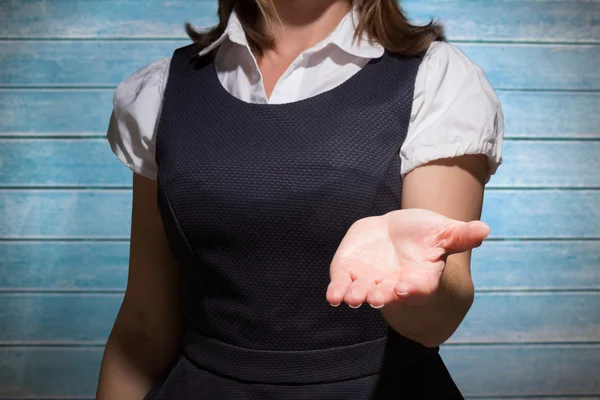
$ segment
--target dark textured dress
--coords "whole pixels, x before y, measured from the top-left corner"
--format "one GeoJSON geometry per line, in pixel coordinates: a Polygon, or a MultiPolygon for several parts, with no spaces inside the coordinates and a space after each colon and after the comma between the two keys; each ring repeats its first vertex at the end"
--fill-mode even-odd
{"type": "Polygon", "coordinates": [[[408,128],[415,80],[421,57],[405,58],[388,54],[373,60],[340,86],[307,99],[285,104],[249,104],[234,97],[222,87],[210,56],[193,56],[191,46],[176,50],[171,62],[156,139],[156,160],[158,168],[158,203],[171,249],[184,270],[186,331],[180,357],[156,382],[145,399],[258,399],[273,400],[462,399],[439,356],[437,348],[427,348],[394,332],[385,322],[379,311],[366,305],[354,310],[344,304],[333,308],[324,297],[329,281],[329,265],[338,246],[353,222],[366,216],[380,215],[399,208],[401,199],[400,150],[408,128]]]}

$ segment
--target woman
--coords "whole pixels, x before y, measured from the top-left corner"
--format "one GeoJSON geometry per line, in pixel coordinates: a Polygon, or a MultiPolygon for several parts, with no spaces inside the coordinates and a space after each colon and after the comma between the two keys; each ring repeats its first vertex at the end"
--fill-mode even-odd
{"type": "Polygon", "coordinates": [[[106,347],[98,386],[98,399],[455,399],[462,398],[438,354],[438,347],[452,335],[472,304],[474,291],[470,273],[470,250],[480,244],[490,230],[480,219],[484,185],[501,162],[502,110],[483,72],[456,48],[444,42],[439,25],[416,27],[408,23],[394,0],[219,0],[219,25],[201,34],[186,26],[195,44],[176,50],[172,58],[156,61],[136,72],[117,87],[108,138],[116,156],[134,172],[133,207],[129,280],[124,299],[106,347]]]}

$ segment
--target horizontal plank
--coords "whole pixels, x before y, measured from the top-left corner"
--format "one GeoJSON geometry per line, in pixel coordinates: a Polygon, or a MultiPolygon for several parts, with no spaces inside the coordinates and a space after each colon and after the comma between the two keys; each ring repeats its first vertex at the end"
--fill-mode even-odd
{"type": "MultiPolygon", "coordinates": [[[[0,190],[0,218],[4,223],[0,225],[0,238],[20,239],[25,238],[95,238],[112,239],[129,237],[131,205],[131,190],[0,190]]],[[[600,238],[600,215],[598,207],[600,203],[600,191],[591,190],[564,191],[560,190],[493,190],[487,192],[484,207],[482,219],[491,226],[491,238],[548,238],[600,238]]]]}
{"type": "Polygon", "coordinates": [[[120,162],[112,152],[108,140],[104,139],[25,139],[21,140],[11,139],[0,139],[0,186],[59,186],[63,187],[68,186],[74,187],[81,186],[132,186],[132,172],[120,162]]]}
{"type": "Polygon", "coordinates": [[[490,346],[442,346],[441,353],[453,378],[463,393],[468,396],[555,396],[600,395],[600,347],[596,345],[572,346],[567,345],[547,346],[513,346],[494,345],[490,346]]]}
{"type": "MultiPolygon", "coordinates": [[[[95,0],[85,2],[85,7],[72,5],[71,0],[31,0],[19,2],[17,8],[9,2],[0,2],[0,15],[9,15],[13,17],[0,24],[0,37],[9,38],[98,38],[133,37],[137,38],[158,37],[184,38],[185,34],[181,25],[186,18],[201,28],[216,23],[216,2],[207,0],[199,1],[181,0],[167,1],[95,0]]],[[[500,0],[477,2],[464,0],[442,1],[403,0],[402,4],[408,16],[416,23],[425,23],[431,18],[439,19],[444,23],[448,36],[455,40],[575,41],[587,42],[600,40],[600,27],[594,22],[593,15],[599,12],[598,1],[525,1],[511,2],[500,0]]]]}
{"type": "MultiPolygon", "coordinates": [[[[577,293],[560,292],[546,293],[477,293],[474,303],[466,318],[449,342],[466,344],[485,343],[595,343],[600,342],[600,315],[597,311],[600,303],[600,291],[577,293]]],[[[122,294],[64,293],[53,294],[35,293],[0,293],[0,344],[38,343],[43,344],[103,343],[108,336],[122,300],[122,294]]]]}
{"type": "Polygon", "coordinates": [[[477,64],[483,69],[494,89],[564,90],[600,90],[600,71],[597,67],[600,60],[600,46],[594,45],[522,45],[460,44],[459,47],[477,64]]]}
{"type": "MultiPolygon", "coordinates": [[[[108,142],[104,139],[79,139],[75,140],[63,139],[0,139],[0,187],[21,187],[58,186],[62,187],[93,186],[106,186],[131,187],[132,175],[129,169],[123,166],[111,151],[108,142]]],[[[600,141],[514,141],[506,140],[503,146],[504,163],[487,186],[491,187],[600,187],[600,157],[600,141]]]]}
{"type": "Polygon", "coordinates": [[[127,278],[129,255],[129,242],[0,242],[0,290],[124,290],[127,278]]]}
{"type": "Polygon", "coordinates": [[[563,141],[514,141],[506,140],[503,144],[503,165],[499,167],[496,175],[490,181],[487,187],[600,187],[600,146],[600,140],[596,141],[567,142],[563,141]]]}
{"type": "Polygon", "coordinates": [[[491,238],[517,238],[521,239],[536,238],[600,238],[600,215],[598,207],[600,203],[600,191],[563,191],[557,190],[539,191],[499,190],[497,191],[488,191],[485,196],[482,219],[491,226],[491,238]]]}
{"type": "Polygon", "coordinates": [[[600,138],[600,113],[596,112],[600,99],[600,93],[538,92],[514,91],[496,91],[504,112],[505,122],[505,132],[508,137],[518,137],[522,138],[535,137],[555,138],[564,137],[600,138]]]}
{"type": "Polygon", "coordinates": [[[0,41],[0,85],[84,86],[114,86],[138,69],[154,60],[165,57],[170,57],[176,48],[187,45],[190,41],[95,41],[91,42],[75,41],[9,41],[0,41]],[[6,72],[5,68],[14,69],[6,72]]]}
{"type": "MultiPolygon", "coordinates": [[[[596,241],[488,241],[472,253],[472,274],[477,291],[498,290],[583,290],[600,289],[600,242],[596,241]]],[[[64,291],[73,290],[124,290],[127,277],[129,242],[12,242],[0,242],[0,290],[60,290],[64,291]]]]}
{"type": "Polygon", "coordinates": [[[0,238],[54,238],[58,237],[71,238],[128,238],[130,230],[131,208],[131,191],[113,190],[100,190],[84,191],[72,190],[64,191],[28,190],[0,190],[0,219],[4,221],[0,226],[0,238]]]}
{"type": "Polygon", "coordinates": [[[14,348],[6,347],[0,349],[0,399],[46,398],[50,397],[55,398],[89,397],[94,398],[103,350],[102,348],[82,348],[78,347],[68,348],[14,348]]]}
{"type": "Polygon", "coordinates": [[[91,131],[95,134],[100,132],[105,133],[108,126],[112,108],[114,90],[80,90],[57,89],[53,90],[0,90],[0,136],[17,134],[22,135],[29,135],[40,133],[54,136],[71,135],[80,135],[83,131],[87,136],[91,131]]]}
{"type": "Polygon", "coordinates": [[[600,289],[600,241],[519,241],[487,241],[480,247],[474,250],[472,254],[472,274],[476,290],[573,290],[600,289]]]}
{"type": "MultiPolygon", "coordinates": [[[[75,41],[0,41],[0,85],[9,86],[88,86],[114,86],[141,67],[157,59],[170,56],[175,48],[187,44],[187,42],[159,41],[95,41],[91,42],[75,41]]],[[[600,71],[597,67],[600,56],[600,46],[592,45],[531,45],[477,44],[458,44],[467,55],[485,71],[493,87],[497,89],[590,90],[600,90],[600,71]]]]}
{"type": "MultiPolygon", "coordinates": [[[[583,396],[600,395],[600,377],[597,373],[600,368],[600,345],[563,346],[513,346],[493,345],[489,346],[442,346],[441,354],[451,374],[464,395],[470,397],[517,396],[546,396],[572,398],[583,396]]],[[[0,397],[14,399],[30,397],[94,397],[102,352],[101,348],[6,348],[0,348],[0,397]]]]}
{"type": "Polygon", "coordinates": [[[481,293],[477,294],[473,306],[460,326],[448,343],[504,343],[600,342],[600,313],[598,309],[600,302],[600,292],[581,293],[481,293]]]}
{"type": "MultiPolygon", "coordinates": [[[[0,90],[0,136],[13,135],[33,136],[37,135],[60,136],[79,136],[91,133],[104,134],[107,128],[112,108],[113,90],[70,90],[66,89],[24,90],[6,90],[0,90]]],[[[498,95],[504,111],[507,137],[584,138],[600,138],[600,113],[596,112],[600,99],[600,93],[590,92],[544,92],[498,91],[498,95]]]]}
{"type": "Polygon", "coordinates": [[[0,293],[0,344],[5,345],[9,343],[50,343],[55,344],[104,343],[108,337],[122,300],[123,294],[49,294],[27,293],[0,293]]]}

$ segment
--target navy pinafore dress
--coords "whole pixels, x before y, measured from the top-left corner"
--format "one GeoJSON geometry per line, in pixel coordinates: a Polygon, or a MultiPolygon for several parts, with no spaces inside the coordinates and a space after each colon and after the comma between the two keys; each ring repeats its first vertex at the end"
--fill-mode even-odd
{"type": "Polygon", "coordinates": [[[279,400],[462,399],[436,349],[427,348],[394,332],[378,311],[366,305],[354,310],[346,305],[332,307],[324,297],[329,281],[329,266],[337,247],[353,222],[364,217],[383,214],[401,207],[400,148],[406,135],[412,105],[414,82],[422,57],[399,57],[388,54],[373,60],[341,85],[311,98],[286,104],[252,104],[239,100],[222,87],[210,55],[195,56],[191,45],[176,50],[171,61],[156,138],[156,160],[158,168],[158,204],[170,246],[184,272],[185,334],[180,357],[156,382],[145,399],[189,400],[194,399],[279,400]]]}

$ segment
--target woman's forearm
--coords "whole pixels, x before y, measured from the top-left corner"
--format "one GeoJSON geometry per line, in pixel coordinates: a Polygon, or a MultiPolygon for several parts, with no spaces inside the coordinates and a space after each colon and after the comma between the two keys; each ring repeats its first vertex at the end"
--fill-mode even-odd
{"type": "Polygon", "coordinates": [[[101,367],[96,400],[125,400],[142,399],[149,390],[155,380],[170,364],[178,354],[178,342],[170,339],[161,340],[140,329],[127,329],[116,324],[106,345],[101,367]]]}
{"type": "Polygon", "coordinates": [[[466,315],[473,302],[474,296],[474,288],[468,268],[457,263],[467,258],[459,255],[449,256],[444,272],[441,277],[438,289],[430,298],[426,304],[418,305],[412,305],[401,303],[388,305],[382,308],[383,316],[393,329],[402,335],[418,342],[428,347],[435,347],[445,342],[456,330],[466,315]]]}

